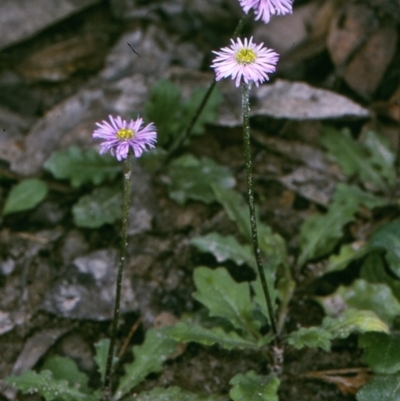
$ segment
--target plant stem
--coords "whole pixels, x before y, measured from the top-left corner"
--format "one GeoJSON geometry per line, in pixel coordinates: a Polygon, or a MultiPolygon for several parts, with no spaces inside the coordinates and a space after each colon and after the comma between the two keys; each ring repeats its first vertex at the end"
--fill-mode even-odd
{"type": "MultiPolygon", "coordinates": [[[[198,107],[189,124],[186,130],[173,142],[171,146],[168,150],[168,152],[159,169],[161,170],[168,162],[172,157],[180,146],[181,146],[185,139],[189,137],[194,127],[209,99],[216,85],[215,78],[210,85],[201,102],[198,107]]],[[[241,18],[235,29],[233,36],[234,39],[239,36],[250,16],[250,14],[247,14],[241,18]]]]}
{"type": "Polygon", "coordinates": [[[111,378],[112,374],[114,350],[118,327],[118,323],[120,311],[121,287],[123,272],[125,266],[127,242],[127,234],[129,219],[129,213],[131,190],[131,154],[130,152],[124,162],[124,197],[123,214],[121,238],[120,249],[120,257],[118,267],[116,282],[116,288],[114,308],[111,331],[110,343],[108,351],[104,380],[103,393],[103,401],[110,401],[112,397],[111,378]]]}
{"type": "Polygon", "coordinates": [[[250,222],[252,239],[257,268],[259,274],[266,303],[272,331],[274,335],[276,344],[278,341],[278,333],[274,314],[272,304],[271,296],[268,287],[263,266],[262,265],[260,248],[258,242],[257,225],[254,201],[252,174],[251,146],[250,143],[250,133],[249,114],[250,110],[249,93],[249,85],[245,83],[242,83],[242,105],[243,121],[244,143],[245,166],[246,172],[247,184],[248,200],[250,216],[250,222]]]}

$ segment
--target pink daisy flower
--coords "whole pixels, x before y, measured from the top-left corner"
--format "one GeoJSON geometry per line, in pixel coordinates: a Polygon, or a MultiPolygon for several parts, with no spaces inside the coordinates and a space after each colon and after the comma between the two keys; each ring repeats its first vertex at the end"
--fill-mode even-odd
{"type": "Polygon", "coordinates": [[[274,72],[279,58],[279,55],[271,49],[263,47],[263,43],[256,45],[252,42],[252,36],[249,41],[246,37],[243,42],[239,37],[236,41],[231,38],[231,46],[222,48],[220,52],[213,51],[217,56],[213,61],[211,67],[215,69],[216,79],[218,81],[223,78],[231,77],[236,80],[236,88],[240,85],[242,78],[246,84],[254,82],[257,87],[269,78],[268,74],[274,72]]]}
{"type": "Polygon", "coordinates": [[[256,17],[254,18],[257,20],[261,19],[263,22],[268,23],[270,19],[271,15],[283,15],[292,13],[292,6],[293,0],[239,0],[241,6],[246,14],[248,13],[250,9],[254,9],[256,17]]]}
{"type": "Polygon", "coordinates": [[[92,134],[93,138],[105,140],[100,145],[100,155],[108,151],[120,161],[127,158],[130,147],[133,150],[135,157],[140,157],[143,152],[147,150],[147,148],[154,148],[157,135],[156,128],[152,122],[142,129],[143,119],[138,117],[136,120],[131,120],[129,122],[122,120],[120,116],[114,117],[110,115],[109,117],[110,123],[104,120],[100,123],[95,123],[99,127],[92,134]]]}

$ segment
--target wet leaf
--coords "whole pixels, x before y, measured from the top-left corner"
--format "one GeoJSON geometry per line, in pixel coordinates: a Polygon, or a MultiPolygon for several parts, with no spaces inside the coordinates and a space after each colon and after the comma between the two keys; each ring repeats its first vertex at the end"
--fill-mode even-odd
{"type": "Polygon", "coordinates": [[[262,376],[258,375],[253,371],[248,371],[247,373],[235,375],[230,381],[232,388],[229,394],[233,401],[277,401],[279,400],[277,392],[280,383],[279,379],[273,376],[262,376]]]}
{"type": "Polygon", "coordinates": [[[241,244],[232,236],[222,236],[217,233],[209,233],[211,234],[191,238],[190,242],[201,252],[208,252],[214,255],[214,256],[218,262],[223,262],[230,259],[240,266],[244,263],[254,267],[255,262],[253,252],[250,246],[241,244]]]}
{"type": "Polygon", "coordinates": [[[372,380],[362,387],[359,390],[356,397],[358,401],[396,401],[400,400],[400,388],[399,384],[400,380],[400,373],[395,375],[378,375],[372,378],[372,380]]]}
{"type": "Polygon", "coordinates": [[[93,228],[98,228],[105,224],[109,224],[113,223],[117,220],[122,218],[122,212],[123,205],[122,192],[119,187],[105,187],[96,189],[89,195],[84,196],[72,207],[74,222],[78,227],[93,228]]]}
{"type": "Polygon", "coordinates": [[[194,342],[209,346],[216,344],[227,350],[236,349],[246,349],[250,348],[255,349],[257,348],[257,343],[248,339],[244,339],[236,333],[232,331],[228,333],[219,327],[209,329],[201,326],[183,322],[181,322],[170,328],[166,331],[167,335],[179,342],[194,342]]]}
{"type": "Polygon", "coordinates": [[[168,388],[156,387],[149,391],[144,392],[134,395],[130,397],[126,398],[126,401],[227,401],[227,397],[215,394],[207,395],[200,394],[196,393],[192,393],[174,386],[168,388]]]}
{"type": "Polygon", "coordinates": [[[387,325],[381,320],[377,316],[374,312],[362,310],[347,309],[341,316],[334,318],[328,316],[323,319],[322,327],[330,333],[333,338],[346,338],[352,333],[364,333],[370,331],[384,332],[387,333],[389,332],[387,325]]]}
{"type": "Polygon", "coordinates": [[[28,369],[19,376],[11,376],[5,380],[6,383],[15,387],[25,394],[32,394],[37,393],[43,396],[46,401],[50,401],[62,398],[65,401],[75,401],[79,400],[86,401],[98,401],[98,397],[94,395],[89,395],[72,386],[65,380],[56,380],[50,371],[46,370],[41,371],[39,374],[28,369]]]}
{"type": "Polygon", "coordinates": [[[38,179],[25,179],[20,182],[12,188],[6,200],[5,205],[3,211],[3,215],[34,209],[38,204],[44,200],[48,192],[48,188],[46,184],[42,181],[38,179]]]}
{"type": "Polygon", "coordinates": [[[362,279],[357,279],[349,286],[341,286],[332,294],[328,296],[318,298],[325,311],[329,315],[337,314],[335,309],[331,310],[330,306],[335,303],[340,302],[344,308],[348,307],[359,310],[370,310],[376,313],[378,317],[388,324],[391,324],[395,317],[400,315],[400,304],[393,294],[390,288],[385,284],[378,284],[370,283],[362,279]]]}
{"type": "Polygon", "coordinates": [[[400,371],[400,334],[372,333],[364,333],[359,340],[359,347],[364,350],[362,360],[371,367],[374,372],[384,374],[393,374],[400,371]]]}
{"type": "Polygon", "coordinates": [[[189,199],[201,201],[208,204],[214,201],[215,197],[211,185],[216,184],[226,188],[232,188],[235,184],[235,179],[229,169],[216,163],[210,159],[204,157],[199,160],[191,155],[183,155],[169,164],[168,171],[169,179],[167,183],[169,186],[169,196],[180,204],[184,204],[189,199]]]}
{"type": "Polygon", "coordinates": [[[161,371],[163,363],[172,355],[176,352],[176,347],[177,343],[169,337],[162,330],[150,329],[147,332],[143,345],[133,347],[134,361],[124,365],[125,373],[122,377],[115,395],[114,397],[115,401],[120,399],[129,392],[138,384],[146,378],[149,374],[161,371]]]}
{"type": "Polygon", "coordinates": [[[397,219],[382,226],[375,231],[372,235],[368,243],[369,248],[379,250],[386,250],[385,258],[387,261],[390,269],[395,273],[398,278],[400,278],[400,220],[397,219]]]}
{"type": "Polygon", "coordinates": [[[197,290],[192,296],[210,310],[210,316],[226,318],[235,328],[245,331],[243,333],[251,333],[258,337],[258,327],[252,316],[253,312],[253,306],[250,297],[250,290],[248,282],[238,283],[233,280],[225,268],[220,268],[213,270],[206,267],[197,267],[194,272],[194,279],[197,290]]]}
{"type": "Polygon", "coordinates": [[[81,186],[86,183],[92,183],[97,185],[108,179],[113,179],[121,171],[121,167],[114,157],[107,155],[101,155],[93,149],[85,150],[75,146],[71,146],[68,150],[56,152],[44,163],[44,168],[52,173],[55,178],[69,180],[71,185],[76,188],[81,186]]]}
{"type": "Polygon", "coordinates": [[[330,351],[330,341],[332,337],[330,333],[324,329],[320,327],[311,327],[307,328],[300,328],[300,329],[290,333],[288,339],[288,343],[298,349],[305,348],[303,347],[315,348],[319,347],[325,351],[330,351]]]}

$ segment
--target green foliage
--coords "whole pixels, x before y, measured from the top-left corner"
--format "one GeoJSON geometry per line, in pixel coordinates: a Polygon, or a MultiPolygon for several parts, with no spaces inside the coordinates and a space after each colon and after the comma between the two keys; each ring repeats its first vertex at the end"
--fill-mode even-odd
{"type": "Polygon", "coordinates": [[[322,215],[315,215],[308,219],[302,226],[299,239],[301,251],[297,264],[300,268],[307,260],[323,256],[331,252],[343,235],[342,231],[344,226],[354,220],[355,214],[361,205],[371,208],[385,206],[388,202],[362,190],[357,187],[344,184],[338,184],[332,201],[326,214],[322,215]]]}
{"type": "MultiPolygon", "coordinates": [[[[202,100],[207,89],[195,89],[188,99],[182,99],[180,88],[169,80],[160,80],[152,89],[150,98],[145,107],[146,119],[154,122],[157,127],[158,133],[158,144],[163,147],[170,145],[175,139],[181,135],[188,126],[202,100]]],[[[221,94],[217,91],[213,92],[192,130],[192,134],[203,134],[205,124],[212,122],[216,117],[217,113],[217,109],[222,100],[221,94]]]]}
{"type": "Polygon", "coordinates": [[[233,386],[229,394],[233,401],[277,401],[279,400],[277,392],[280,383],[279,379],[273,376],[263,376],[257,375],[254,371],[250,371],[244,374],[238,374],[230,380],[230,384],[233,386]]]}
{"type": "Polygon", "coordinates": [[[385,250],[386,252],[385,257],[392,272],[396,274],[397,278],[400,278],[400,219],[397,219],[378,228],[372,235],[368,242],[369,249],[380,250],[385,250]]]}
{"type": "Polygon", "coordinates": [[[288,343],[293,346],[297,349],[300,349],[305,347],[314,348],[318,347],[328,352],[330,349],[330,341],[332,337],[331,333],[324,329],[320,327],[310,327],[308,328],[302,328],[289,334],[288,343]]]}
{"type": "Polygon", "coordinates": [[[378,317],[373,311],[357,310],[349,308],[343,312],[343,314],[338,317],[334,318],[328,316],[323,319],[322,327],[330,333],[333,338],[346,338],[352,333],[363,333],[371,331],[382,332],[388,333],[389,330],[386,324],[381,320],[378,317]]]}
{"type": "Polygon", "coordinates": [[[21,181],[16,185],[12,188],[6,200],[5,205],[3,211],[3,215],[34,209],[40,202],[42,202],[47,195],[48,191],[47,185],[42,181],[38,179],[26,179],[21,181]]]}
{"type": "Polygon", "coordinates": [[[168,172],[169,179],[167,183],[169,186],[169,196],[180,204],[184,204],[189,199],[201,201],[205,203],[210,203],[214,201],[215,197],[212,188],[213,183],[226,188],[232,188],[235,184],[235,180],[228,168],[219,165],[210,159],[205,157],[199,160],[191,155],[184,155],[172,161],[168,167],[168,172]]]}
{"type": "Polygon", "coordinates": [[[134,361],[131,363],[124,365],[125,373],[122,377],[115,395],[114,400],[118,400],[127,394],[149,374],[161,371],[163,363],[172,355],[176,352],[176,343],[174,340],[167,336],[163,330],[149,329],[146,333],[145,341],[142,345],[133,347],[134,361]]]}
{"type": "Polygon", "coordinates": [[[107,187],[97,188],[90,194],[82,197],[72,208],[74,222],[78,227],[93,228],[98,228],[105,224],[114,222],[117,220],[122,218],[123,208],[123,200],[121,191],[119,186],[107,187]]]}
{"type": "Polygon", "coordinates": [[[358,401],[400,401],[400,388],[399,384],[400,380],[400,374],[396,374],[394,375],[378,375],[373,377],[366,385],[362,386],[358,392],[356,397],[358,401]]]}
{"type": "Polygon", "coordinates": [[[227,397],[219,395],[204,395],[196,393],[192,393],[181,389],[175,386],[167,388],[156,387],[149,391],[140,393],[127,398],[126,397],[126,401],[228,401],[227,397]]]}
{"type": "Polygon", "coordinates": [[[44,163],[44,168],[51,172],[55,178],[69,180],[72,187],[78,188],[86,183],[92,183],[97,185],[108,179],[113,179],[122,170],[115,158],[109,155],[99,155],[97,151],[93,149],[85,150],[75,146],[71,146],[68,150],[56,152],[44,163]]]}
{"type": "Polygon", "coordinates": [[[357,249],[351,244],[345,244],[341,246],[338,254],[333,254],[329,257],[327,265],[324,269],[324,273],[343,270],[352,262],[364,256],[367,251],[366,247],[361,247],[357,249]]]}
{"type": "Polygon", "coordinates": [[[170,337],[179,342],[196,342],[203,345],[210,346],[216,344],[227,350],[236,349],[242,349],[257,348],[257,343],[253,338],[245,339],[241,337],[234,331],[226,332],[221,327],[215,327],[210,329],[184,322],[180,322],[172,327],[168,328],[167,333],[170,337]]]}
{"type": "Polygon", "coordinates": [[[342,308],[351,308],[359,310],[370,310],[376,313],[376,315],[386,323],[390,325],[395,317],[400,315],[400,303],[394,296],[391,289],[385,284],[370,283],[362,279],[357,279],[349,286],[341,286],[332,294],[328,296],[318,298],[325,311],[329,315],[333,315],[337,314],[336,307],[339,303],[342,308]]]}
{"type": "Polygon", "coordinates": [[[385,141],[372,132],[366,133],[365,144],[353,139],[348,129],[344,129],[340,131],[330,127],[327,127],[321,138],[323,144],[333,156],[347,176],[358,176],[362,183],[374,186],[378,190],[384,191],[395,183],[394,156],[385,141]]]}
{"type": "Polygon", "coordinates": [[[213,270],[206,267],[197,267],[194,273],[194,280],[197,290],[192,296],[210,310],[210,316],[222,317],[226,319],[237,329],[242,330],[244,334],[249,333],[258,333],[259,328],[253,317],[253,305],[250,296],[250,288],[248,282],[240,283],[235,282],[224,268],[220,268],[213,270]]]}
{"type": "MultiPolygon", "coordinates": [[[[104,381],[105,373],[106,369],[107,357],[110,344],[110,340],[108,339],[102,339],[102,340],[95,344],[95,348],[96,352],[94,359],[97,365],[99,373],[100,373],[102,382],[104,381]]],[[[113,364],[117,362],[118,358],[114,357],[113,364]]]]}
{"type": "Polygon", "coordinates": [[[374,372],[384,374],[393,374],[400,371],[400,334],[393,334],[389,335],[385,333],[370,332],[372,333],[366,333],[360,337],[359,342],[360,348],[364,349],[363,357],[363,361],[371,367],[374,372]]]}
{"type": "Polygon", "coordinates": [[[254,255],[250,245],[243,245],[238,242],[234,236],[222,236],[217,233],[211,233],[204,236],[199,236],[191,238],[190,243],[196,247],[199,251],[213,254],[218,262],[223,262],[227,260],[233,260],[238,265],[246,264],[254,267],[254,255]]]}
{"type": "Polygon", "coordinates": [[[76,364],[73,360],[68,358],[56,355],[50,357],[46,359],[41,369],[42,371],[47,370],[51,372],[54,380],[66,380],[70,386],[79,390],[84,393],[89,393],[90,391],[88,387],[88,377],[82,372],[78,368],[76,364]]]}
{"type": "Polygon", "coordinates": [[[23,394],[40,394],[47,401],[58,400],[60,399],[64,401],[97,401],[101,398],[98,392],[92,395],[82,392],[77,388],[69,383],[66,379],[57,380],[49,370],[44,370],[39,373],[29,370],[27,370],[19,376],[11,376],[5,380],[6,384],[12,385],[20,390],[23,394]]]}

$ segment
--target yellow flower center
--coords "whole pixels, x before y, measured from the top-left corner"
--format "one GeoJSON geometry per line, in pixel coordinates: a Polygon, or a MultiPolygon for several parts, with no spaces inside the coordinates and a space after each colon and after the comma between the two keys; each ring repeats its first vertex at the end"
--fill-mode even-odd
{"type": "Polygon", "coordinates": [[[256,54],[252,49],[244,48],[242,49],[236,53],[236,59],[239,63],[244,64],[249,64],[254,62],[256,58],[256,54]]]}
{"type": "Polygon", "coordinates": [[[116,136],[117,134],[117,138],[121,140],[127,140],[133,138],[134,138],[135,134],[133,130],[125,128],[122,128],[118,130],[116,136]]]}

